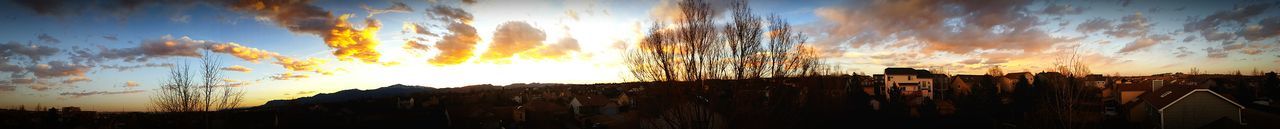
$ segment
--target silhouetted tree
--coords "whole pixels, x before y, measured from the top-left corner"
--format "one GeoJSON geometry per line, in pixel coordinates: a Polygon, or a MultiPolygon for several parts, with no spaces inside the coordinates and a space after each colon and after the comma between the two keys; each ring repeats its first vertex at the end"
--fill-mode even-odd
{"type": "Polygon", "coordinates": [[[626,55],[628,67],[635,78],[639,81],[660,81],[664,82],[671,81],[677,81],[677,72],[674,67],[675,59],[672,57],[675,55],[676,47],[670,45],[667,32],[661,31],[663,24],[654,23],[649,30],[649,34],[638,44],[638,48],[631,51],[626,55]]]}
{"type": "Polygon", "coordinates": [[[733,18],[730,24],[725,25],[722,32],[725,36],[725,40],[729,48],[733,63],[731,65],[733,69],[733,79],[759,78],[761,73],[760,68],[762,65],[762,59],[757,55],[762,53],[761,42],[763,34],[762,27],[762,22],[760,18],[751,12],[751,10],[747,5],[747,1],[734,2],[733,9],[733,18]]]}
{"type": "MultiPolygon", "coordinates": [[[[1098,89],[1087,84],[1082,78],[1090,74],[1090,69],[1087,64],[1077,52],[1073,52],[1062,56],[1053,65],[1051,72],[1038,74],[1035,80],[1034,87],[1040,93],[1029,93],[1042,96],[1042,100],[1035,109],[1040,109],[1042,113],[1047,113],[1048,118],[1045,124],[1050,124],[1046,127],[1056,127],[1070,129],[1088,127],[1089,122],[1083,121],[1085,116],[1078,115],[1085,111],[1080,109],[1084,106],[1083,102],[1092,101],[1096,101],[1098,89]]],[[[1102,107],[1084,108],[1085,109],[1097,109],[1102,107]]],[[[1018,91],[1026,91],[1021,89],[1024,87],[1018,87],[1018,91]]],[[[1029,94],[1027,93],[1017,93],[1020,94],[1029,94]]]]}
{"type": "Polygon", "coordinates": [[[816,48],[806,45],[807,36],[791,29],[791,25],[778,16],[774,15],[768,18],[767,34],[761,20],[752,14],[744,2],[736,3],[733,12],[733,19],[722,28],[717,28],[712,8],[706,2],[699,0],[687,0],[678,2],[681,15],[670,23],[654,23],[636,48],[626,53],[627,64],[634,77],[640,81],[700,81],[710,79],[739,79],[763,77],[779,78],[836,73],[835,71],[825,72],[821,70],[839,69],[832,66],[822,65],[819,53],[816,48]]]}
{"type": "Polygon", "coordinates": [[[988,69],[986,75],[995,76],[1003,76],[1004,74],[1003,70],[1001,69],[999,65],[995,65],[997,66],[992,66],[992,67],[988,69]]]}
{"type": "Polygon", "coordinates": [[[201,76],[198,79],[195,74],[191,72],[190,67],[185,63],[181,63],[177,66],[171,67],[169,75],[162,84],[156,95],[152,96],[152,105],[154,110],[162,112],[205,112],[233,108],[239,104],[243,98],[243,91],[223,83],[219,63],[219,61],[210,57],[207,52],[200,59],[202,63],[200,69],[201,76]]]}
{"type": "Polygon", "coordinates": [[[1070,77],[1082,77],[1086,76],[1092,73],[1088,65],[1080,54],[1078,50],[1074,50],[1069,53],[1059,55],[1063,57],[1058,57],[1056,61],[1051,65],[1053,65],[1049,71],[1057,72],[1070,77]]]}

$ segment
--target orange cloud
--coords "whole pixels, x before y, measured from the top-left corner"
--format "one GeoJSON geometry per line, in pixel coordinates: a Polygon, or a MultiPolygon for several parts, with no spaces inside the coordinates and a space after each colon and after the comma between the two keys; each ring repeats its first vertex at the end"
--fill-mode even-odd
{"type": "Polygon", "coordinates": [[[434,16],[435,19],[448,23],[447,29],[450,33],[442,37],[442,39],[434,45],[437,50],[441,53],[427,62],[437,65],[450,65],[459,64],[471,59],[476,43],[481,40],[477,33],[475,28],[470,23],[472,19],[471,14],[461,9],[444,6],[437,6],[430,11],[429,15],[434,16]]]}
{"type": "Polygon", "coordinates": [[[209,45],[207,49],[214,52],[222,53],[226,53],[241,59],[255,63],[263,59],[280,56],[278,53],[263,50],[255,48],[246,47],[236,43],[221,43],[217,44],[213,44],[209,45]]]}
{"type": "Polygon", "coordinates": [[[86,96],[99,95],[105,95],[122,94],[126,94],[141,93],[146,91],[144,90],[131,90],[127,91],[102,91],[82,92],[64,92],[59,94],[59,95],[66,96],[70,96],[73,98],[77,98],[86,96]]]}
{"type": "Polygon", "coordinates": [[[223,5],[233,10],[255,14],[259,17],[269,19],[277,24],[293,32],[314,34],[323,37],[327,46],[337,50],[332,54],[340,60],[345,61],[356,59],[360,60],[366,63],[373,63],[377,62],[381,54],[374,49],[378,44],[375,33],[378,29],[380,25],[375,19],[365,19],[367,27],[362,29],[355,28],[346,21],[350,15],[343,15],[335,18],[330,12],[314,5],[310,5],[309,1],[280,1],[258,0],[241,0],[239,1],[226,1],[218,4],[223,5]]]}
{"type": "Polygon", "coordinates": [[[76,76],[78,77],[73,77],[66,79],[61,82],[64,84],[71,84],[81,82],[87,82],[92,81],[92,80],[86,77],[80,76],[76,76]]]}
{"type": "Polygon", "coordinates": [[[493,36],[493,41],[490,45],[488,50],[481,56],[481,59],[486,60],[496,60],[507,59],[519,53],[541,46],[542,42],[546,37],[545,33],[541,30],[533,27],[525,22],[513,21],[499,25],[493,36]]]}
{"type": "Polygon", "coordinates": [[[414,40],[408,40],[403,47],[404,49],[411,50],[418,50],[425,51],[430,49],[430,46],[428,46],[424,44],[418,43],[418,41],[414,40]]]}
{"type": "Polygon", "coordinates": [[[239,65],[232,65],[232,66],[221,68],[219,69],[223,70],[232,71],[243,72],[247,73],[253,71],[251,70],[253,69],[249,68],[239,65]]]}
{"type": "Polygon", "coordinates": [[[140,86],[140,83],[133,81],[126,81],[124,86],[127,87],[135,87],[140,86]]]}
{"type": "Polygon", "coordinates": [[[84,76],[92,67],[85,65],[76,64],[59,61],[51,61],[44,64],[38,64],[33,68],[28,71],[33,72],[36,77],[41,78],[63,77],[70,76],[84,76]]]}
{"type": "Polygon", "coordinates": [[[287,69],[293,71],[309,71],[323,74],[328,75],[332,73],[325,70],[318,69],[318,66],[325,63],[325,61],[320,59],[314,58],[309,58],[305,60],[299,60],[291,58],[275,58],[278,60],[275,63],[285,67],[287,69]]]}
{"type": "Polygon", "coordinates": [[[379,43],[376,38],[376,33],[379,29],[380,25],[378,21],[371,18],[366,18],[366,23],[367,27],[363,29],[354,28],[348,23],[344,21],[351,15],[344,15],[339,18],[337,23],[333,29],[325,39],[328,46],[337,50],[332,53],[341,61],[347,61],[353,59],[358,59],[367,63],[376,63],[381,55],[375,49],[379,43]]]}
{"type": "Polygon", "coordinates": [[[581,51],[577,40],[570,37],[560,39],[557,43],[544,45],[534,50],[528,51],[519,55],[524,58],[539,59],[554,59],[563,58],[569,56],[573,52],[581,51]]]}

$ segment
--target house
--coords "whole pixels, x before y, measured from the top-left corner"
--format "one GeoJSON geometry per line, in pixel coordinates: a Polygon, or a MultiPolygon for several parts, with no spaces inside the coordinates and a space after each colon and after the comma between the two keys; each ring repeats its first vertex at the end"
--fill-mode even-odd
{"type": "Polygon", "coordinates": [[[616,100],[617,103],[621,106],[627,106],[632,105],[634,104],[634,100],[631,99],[631,97],[624,93],[624,94],[619,95],[616,100]]]}
{"type": "Polygon", "coordinates": [[[1152,91],[1154,86],[1150,81],[1143,81],[1139,82],[1134,80],[1117,80],[1114,84],[1119,93],[1119,104],[1127,104],[1136,101],[1140,95],[1152,91]]]}
{"type": "Polygon", "coordinates": [[[582,115],[592,115],[599,114],[598,110],[603,107],[610,103],[615,103],[609,100],[606,96],[597,94],[584,94],[582,95],[578,95],[571,100],[569,105],[573,108],[575,114],[582,115]]]}
{"type": "Polygon", "coordinates": [[[918,96],[932,99],[934,90],[933,83],[933,79],[934,75],[927,70],[919,70],[911,68],[886,68],[884,75],[884,88],[880,88],[880,93],[885,95],[892,94],[898,94],[906,96],[918,96]]]}
{"type": "Polygon", "coordinates": [[[965,96],[974,94],[974,89],[980,85],[983,80],[988,79],[983,75],[955,75],[951,80],[950,84],[953,94],[954,95],[965,96]]]}
{"type": "Polygon", "coordinates": [[[1229,124],[1244,125],[1242,114],[1244,107],[1227,97],[1208,89],[1208,86],[1200,85],[1164,84],[1160,88],[1156,89],[1152,92],[1145,94],[1140,97],[1142,103],[1136,112],[1142,112],[1146,114],[1144,123],[1153,128],[1172,129],[1193,129],[1205,127],[1208,125],[1220,126],[1222,120],[1230,120],[1229,124]]]}
{"type": "Polygon", "coordinates": [[[404,98],[397,98],[397,106],[395,106],[399,109],[409,109],[413,108],[415,102],[414,98],[402,99],[404,98]]]}
{"type": "Polygon", "coordinates": [[[1009,73],[1004,76],[1006,78],[1010,80],[1017,81],[1023,80],[1023,79],[1027,80],[1029,84],[1033,84],[1034,86],[1035,75],[1031,73],[1027,72],[1017,72],[1015,73],[1009,73]]]}
{"type": "Polygon", "coordinates": [[[579,100],[578,98],[573,98],[569,103],[569,105],[572,109],[574,114],[581,114],[580,112],[580,108],[584,105],[579,100]]]}

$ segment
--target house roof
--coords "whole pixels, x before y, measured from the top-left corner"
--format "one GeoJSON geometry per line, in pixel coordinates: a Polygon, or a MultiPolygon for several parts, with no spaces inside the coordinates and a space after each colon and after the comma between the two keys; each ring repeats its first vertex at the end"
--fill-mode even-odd
{"type": "Polygon", "coordinates": [[[885,71],[885,75],[915,75],[921,78],[931,78],[933,74],[930,71],[926,70],[919,70],[911,68],[886,68],[885,71]]]}
{"type": "Polygon", "coordinates": [[[1121,83],[1117,83],[1113,84],[1121,91],[1151,91],[1152,87],[1151,86],[1151,81],[1135,81],[1137,82],[1121,83]]]}
{"type": "Polygon", "coordinates": [[[1207,92],[1219,97],[1241,108],[1245,108],[1243,106],[1235,102],[1231,99],[1221,95],[1209,90],[1207,86],[1199,85],[1189,85],[1173,84],[1169,84],[1160,89],[1158,89],[1154,92],[1145,93],[1139,97],[1145,102],[1158,109],[1162,111],[1169,106],[1181,100],[1192,93],[1197,92],[1207,92]]]}
{"type": "Polygon", "coordinates": [[[584,95],[580,95],[576,98],[580,101],[583,106],[603,106],[606,104],[611,103],[611,102],[606,96],[597,94],[586,94],[584,95]]]}

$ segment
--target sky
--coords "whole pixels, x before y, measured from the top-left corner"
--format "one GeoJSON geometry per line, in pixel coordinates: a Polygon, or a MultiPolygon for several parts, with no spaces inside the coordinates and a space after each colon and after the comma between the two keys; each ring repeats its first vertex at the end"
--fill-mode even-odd
{"type": "MultiPolygon", "coordinates": [[[[173,65],[198,65],[200,55],[220,60],[225,83],[246,90],[244,106],[256,106],[271,100],[294,98],[349,89],[370,89],[396,84],[436,87],[456,87],[479,84],[544,83],[570,83],[579,84],[625,82],[630,77],[621,54],[632,48],[652,22],[662,22],[679,13],[673,0],[531,0],[509,1],[463,0],[315,1],[201,0],[185,1],[153,0],[74,0],[70,1],[4,0],[0,10],[0,72],[0,108],[47,106],[76,106],[95,111],[146,111],[152,94],[173,65]]],[[[1094,74],[1132,76],[1188,71],[1194,67],[1208,73],[1225,73],[1280,70],[1280,2],[1259,0],[1175,0],[1171,1],[1137,0],[1029,1],[1019,0],[967,1],[919,0],[790,1],[764,0],[747,2],[756,14],[782,17],[809,37],[807,42],[819,49],[824,64],[838,66],[845,73],[879,74],[887,67],[927,68],[954,74],[980,74],[995,66],[1010,72],[1039,72],[1072,55],[1087,63],[1094,74]]],[[[711,7],[725,13],[732,1],[710,1],[711,7]]],[[[717,14],[721,21],[729,16],[717,14]]]]}

